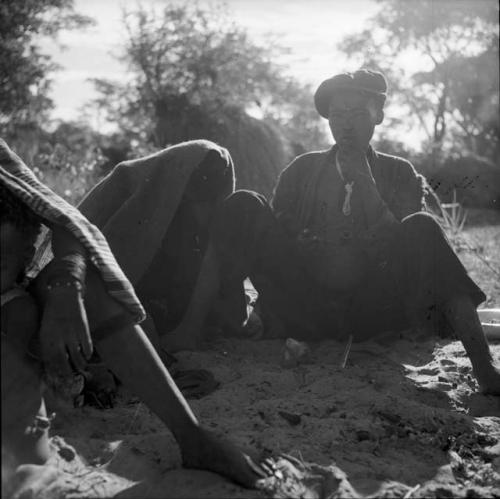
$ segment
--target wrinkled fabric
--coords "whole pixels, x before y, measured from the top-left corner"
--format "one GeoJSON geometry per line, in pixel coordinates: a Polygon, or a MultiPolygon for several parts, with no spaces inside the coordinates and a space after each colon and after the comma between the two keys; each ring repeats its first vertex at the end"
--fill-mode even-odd
{"type": "Polygon", "coordinates": [[[234,169],[232,160],[227,150],[210,141],[198,140],[182,143],[165,149],[149,156],[120,163],[98,184],[90,191],[78,207],[82,213],[97,226],[101,229],[122,269],[135,286],[148,270],[159,250],[166,234],[180,204],[191,176],[209,153],[214,153],[223,158],[226,170],[224,189],[226,197],[234,190],[234,169]]]}
{"type": "MultiPolygon", "coordinates": [[[[117,263],[101,231],[91,223],[75,208],[38,180],[34,174],[24,163],[7,145],[4,141],[0,139],[0,182],[10,191],[24,203],[50,228],[55,226],[64,228],[74,236],[83,246],[88,253],[88,257],[97,269],[110,296],[123,305],[136,321],[144,320],[145,312],[137,297],[133,288],[117,263]]],[[[43,252],[36,254],[35,271],[39,271],[52,257],[50,249],[44,248],[43,252]]]]}

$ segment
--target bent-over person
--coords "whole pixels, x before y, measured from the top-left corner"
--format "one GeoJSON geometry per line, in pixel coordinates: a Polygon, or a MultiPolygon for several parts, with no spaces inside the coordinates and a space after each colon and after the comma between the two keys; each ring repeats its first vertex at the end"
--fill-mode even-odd
{"type": "Polygon", "coordinates": [[[169,353],[185,348],[195,348],[205,329],[210,326],[238,331],[246,324],[247,312],[243,283],[231,278],[232,271],[219,263],[216,257],[213,227],[221,216],[238,219],[242,216],[236,209],[225,215],[235,184],[234,169],[231,157],[226,149],[208,140],[194,140],[172,146],[148,156],[126,161],[119,164],[87,194],[79,206],[80,211],[103,232],[120,266],[133,285],[154,324],[160,346],[169,353]]]}
{"type": "Polygon", "coordinates": [[[0,141],[0,184],[2,191],[1,233],[2,337],[2,456],[8,455],[12,466],[44,463],[48,458],[47,433],[50,422],[47,417],[41,391],[43,373],[60,380],[69,379],[74,371],[82,372],[94,346],[108,368],[157,415],[172,432],[179,446],[184,466],[218,472],[243,485],[253,486],[262,472],[247,455],[232,444],[203,428],[196,418],[138,323],[144,318],[144,311],[131,285],[117,264],[102,233],[74,208],[39,181],[21,159],[10,150],[4,141],[0,141]],[[34,238],[42,224],[50,236],[52,250],[32,256],[34,238]],[[33,276],[30,287],[23,287],[22,278],[33,276]]]}

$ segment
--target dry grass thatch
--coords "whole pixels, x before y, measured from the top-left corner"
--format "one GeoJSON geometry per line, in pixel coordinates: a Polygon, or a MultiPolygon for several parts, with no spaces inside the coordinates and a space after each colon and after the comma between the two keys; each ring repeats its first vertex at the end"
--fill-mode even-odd
{"type": "Polygon", "coordinates": [[[270,196],[280,172],[292,158],[293,153],[290,144],[274,126],[250,116],[242,110],[234,108],[221,108],[214,112],[205,107],[184,104],[177,112],[175,108],[169,107],[168,113],[160,117],[156,131],[156,141],[163,146],[187,140],[200,139],[206,139],[211,140],[227,148],[230,152],[234,161],[236,174],[237,188],[256,190],[266,196],[270,196]]]}

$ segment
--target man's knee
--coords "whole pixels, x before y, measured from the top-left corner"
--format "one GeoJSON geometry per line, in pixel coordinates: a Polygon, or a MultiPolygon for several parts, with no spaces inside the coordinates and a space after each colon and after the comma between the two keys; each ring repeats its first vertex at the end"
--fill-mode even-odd
{"type": "Polygon", "coordinates": [[[223,201],[219,207],[215,216],[211,233],[215,244],[219,251],[232,253],[242,251],[246,248],[253,247],[262,230],[267,226],[273,216],[269,206],[264,196],[254,192],[245,190],[236,191],[223,201]]]}
{"type": "Polygon", "coordinates": [[[404,234],[409,235],[414,235],[425,240],[429,237],[440,237],[444,235],[442,228],[433,216],[424,212],[418,212],[406,217],[402,220],[401,225],[404,234]]]}
{"type": "Polygon", "coordinates": [[[261,215],[263,211],[267,211],[269,208],[268,202],[264,196],[253,191],[245,190],[237,190],[225,199],[221,204],[219,211],[219,216],[226,218],[234,219],[236,221],[252,221],[261,215]]]}

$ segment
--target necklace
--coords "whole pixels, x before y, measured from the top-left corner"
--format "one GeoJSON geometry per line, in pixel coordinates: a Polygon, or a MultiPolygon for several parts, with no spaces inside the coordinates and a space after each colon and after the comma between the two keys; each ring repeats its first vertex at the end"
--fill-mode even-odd
{"type": "Polygon", "coordinates": [[[345,182],[345,178],[344,178],[338,158],[338,156],[336,153],[335,159],[336,167],[339,174],[341,178],[345,183],[344,185],[345,189],[345,196],[342,209],[343,216],[349,216],[351,213],[351,198],[353,191],[354,181],[349,182],[345,182]]]}

